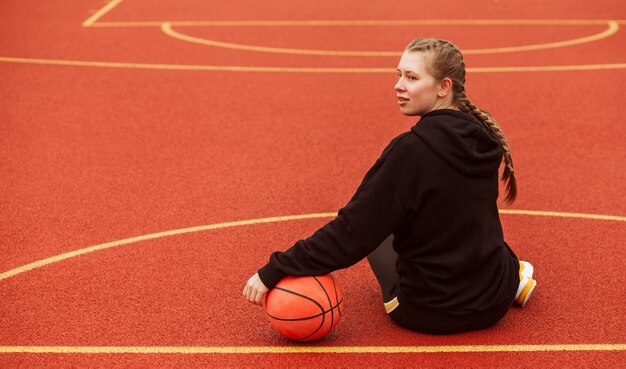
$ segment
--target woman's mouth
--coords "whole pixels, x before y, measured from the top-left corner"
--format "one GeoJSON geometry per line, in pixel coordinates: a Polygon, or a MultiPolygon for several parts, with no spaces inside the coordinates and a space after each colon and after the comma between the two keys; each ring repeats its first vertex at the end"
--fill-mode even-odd
{"type": "Polygon", "coordinates": [[[397,102],[399,105],[403,105],[404,104],[408,101],[409,101],[409,99],[398,96],[397,97],[397,102]]]}

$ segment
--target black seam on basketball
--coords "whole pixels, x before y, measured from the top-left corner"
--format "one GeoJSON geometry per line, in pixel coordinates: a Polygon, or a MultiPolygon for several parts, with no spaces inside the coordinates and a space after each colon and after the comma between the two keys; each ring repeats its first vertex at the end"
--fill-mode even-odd
{"type": "Polygon", "coordinates": [[[277,289],[287,293],[295,295],[306,299],[312,302],[320,308],[320,310],[324,311],[324,309],[322,305],[320,304],[315,300],[305,295],[280,287],[275,287],[275,289],[277,289]]]}
{"type": "MultiPolygon", "coordinates": [[[[335,301],[337,301],[339,300],[338,296],[337,287],[335,283],[334,277],[331,275],[330,275],[333,283],[333,287],[335,294],[335,301]]],[[[339,303],[337,304],[338,308],[338,313],[340,318],[342,315],[341,310],[339,307],[339,303]]]]}
{"type": "Polygon", "coordinates": [[[332,306],[330,310],[325,310],[321,313],[314,315],[306,317],[300,318],[282,318],[276,317],[268,313],[266,314],[273,319],[281,321],[295,321],[312,319],[323,315],[330,312],[335,309],[340,310],[340,306],[343,301],[343,297],[336,305],[332,306]]]}
{"type": "MultiPolygon", "coordinates": [[[[312,333],[307,336],[294,339],[299,341],[304,340],[310,337],[319,331],[323,325],[325,321],[325,315],[324,308],[316,301],[306,296],[293,291],[288,290],[280,287],[275,287],[275,288],[284,292],[292,294],[306,299],[312,302],[319,307],[322,312],[314,317],[321,316],[322,320],[319,327],[312,333]]],[[[311,319],[312,317],[305,318],[291,319],[282,319],[274,317],[268,313],[269,316],[274,319],[284,321],[293,321],[311,319]]]]}
{"type": "MultiPolygon", "coordinates": [[[[329,331],[330,333],[330,329],[333,327],[334,321],[334,309],[332,309],[333,303],[332,305],[332,301],[328,293],[321,282],[318,278],[314,276],[313,278],[315,279],[322,289],[328,300],[330,309],[331,317],[331,321],[329,331]]],[[[331,278],[332,280],[332,275],[331,278]]]]}
{"type": "Polygon", "coordinates": [[[306,320],[322,316],[322,320],[319,327],[309,335],[299,338],[292,338],[296,341],[305,341],[310,337],[317,333],[323,327],[325,320],[325,316],[329,311],[331,314],[331,329],[334,322],[334,310],[337,309],[338,313],[338,319],[342,316],[341,309],[341,305],[343,302],[343,295],[340,301],[339,298],[334,278],[330,273],[329,275],[333,283],[333,287],[335,290],[335,295],[337,303],[333,305],[330,297],[322,283],[314,276],[313,277],[323,290],[329,301],[330,309],[326,310],[316,301],[309,297],[281,287],[275,287],[275,288],[284,292],[304,298],[312,302],[320,308],[321,313],[307,317],[290,319],[284,318],[279,318],[267,313],[270,318],[280,321],[295,321],[306,320]]]}

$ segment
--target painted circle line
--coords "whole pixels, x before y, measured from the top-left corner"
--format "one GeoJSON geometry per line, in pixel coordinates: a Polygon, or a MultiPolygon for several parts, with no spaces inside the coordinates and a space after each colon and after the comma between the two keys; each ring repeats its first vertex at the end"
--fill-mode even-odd
{"type": "MultiPolygon", "coordinates": [[[[271,217],[221,223],[178,229],[155,233],[109,242],[79,249],[47,258],[15,268],[0,274],[0,281],[38,268],[82,255],[94,252],[143,241],[211,230],[269,223],[273,223],[297,220],[335,217],[338,213],[313,213],[308,214],[271,217]]],[[[618,216],[593,214],[558,212],[527,210],[513,210],[501,209],[500,214],[569,218],[610,221],[626,222],[626,217],[618,216]]]]}
{"type": "MultiPolygon", "coordinates": [[[[247,51],[258,52],[286,54],[329,56],[352,56],[375,57],[399,57],[402,52],[392,51],[356,51],[334,50],[323,50],[301,49],[270,47],[242,44],[231,43],[190,36],[173,30],[171,22],[165,22],[161,24],[161,29],[164,34],[181,41],[214,47],[247,51]]],[[[462,50],[464,55],[506,53],[550,49],[577,45],[597,41],[611,36],[619,30],[619,25],[617,21],[607,21],[608,28],[601,32],[593,35],[563,41],[508,47],[477,49],[468,49],[462,50]]]]}

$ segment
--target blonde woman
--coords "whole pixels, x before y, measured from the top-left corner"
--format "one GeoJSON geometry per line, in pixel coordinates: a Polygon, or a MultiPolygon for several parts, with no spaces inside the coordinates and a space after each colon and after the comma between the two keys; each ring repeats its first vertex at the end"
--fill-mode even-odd
{"type": "Polygon", "coordinates": [[[536,286],[531,263],[519,261],[504,240],[497,204],[499,167],[504,160],[502,179],[506,185],[505,204],[513,202],[518,192],[509,145],[497,122],[487,113],[476,107],[467,97],[465,89],[465,65],[460,50],[449,41],[434,39],[416,39],[408,45],[397,66],[398,80],[394,87],[400,111],[407,116],[420,116],[419,122],[408,131],[393,139],[365,176],[353,197],[334,219],[306,239],[298,241],[286,251],[273,253],[267,264],[248,280],[243,292],[246,301],[262,305],[265,294],[285,276],[320,275],[351,266],[366,257],[381,287],[384,306],[391,319],[403,327],[430,334],[448,334],[485,328],[499,321],[514,303],[524,306],[536,286]]]}

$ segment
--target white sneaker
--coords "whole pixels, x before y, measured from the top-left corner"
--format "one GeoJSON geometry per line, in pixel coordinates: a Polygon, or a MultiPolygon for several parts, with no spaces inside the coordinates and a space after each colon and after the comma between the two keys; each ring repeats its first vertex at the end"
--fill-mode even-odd
{"type": "Polygon", "coordinates": [[[531,296],[537,284],[533,277],[534,269],[532,265],[528,262],[524,261],[520,261],[520,268],[519,273],[520,281],[517,292],[515,298],[515,302],[519,305],[523,307],[527,302],[531,296]]]}

